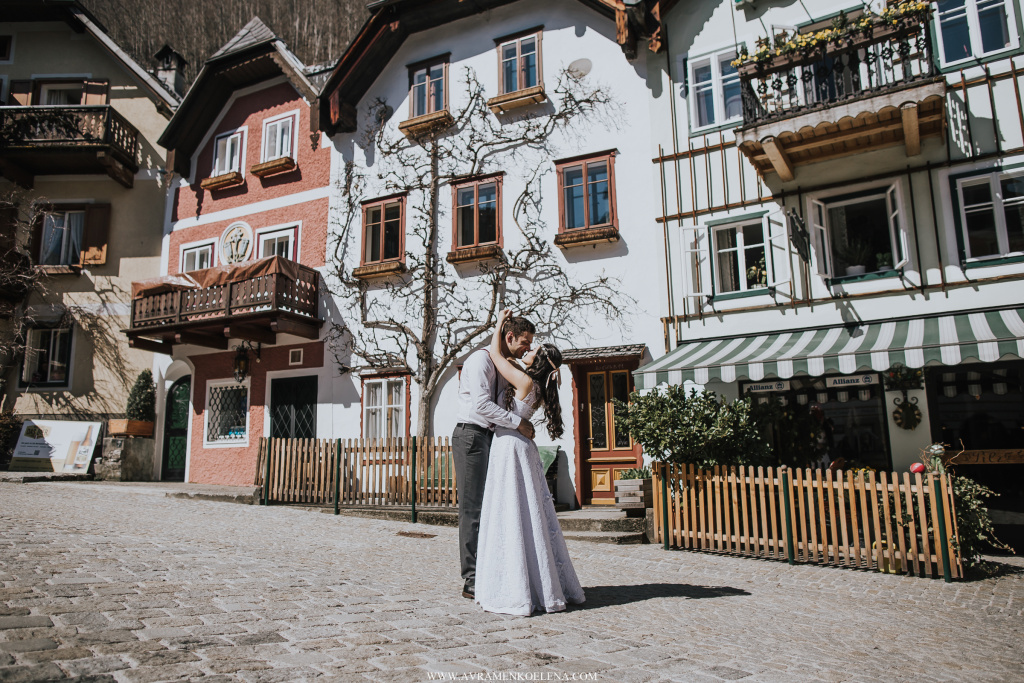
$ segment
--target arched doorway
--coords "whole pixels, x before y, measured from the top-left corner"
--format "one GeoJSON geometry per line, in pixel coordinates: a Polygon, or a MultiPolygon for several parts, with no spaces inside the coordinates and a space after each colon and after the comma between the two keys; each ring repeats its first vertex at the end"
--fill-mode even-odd
{"type": "Polygon", "coordinates": [[[186,460],[188,448],[188,432],[191,377],[187,376],[176,381],[168,391],[164,413],[165,417],[162,458],[162,481],[184,481],[186,460]]]}

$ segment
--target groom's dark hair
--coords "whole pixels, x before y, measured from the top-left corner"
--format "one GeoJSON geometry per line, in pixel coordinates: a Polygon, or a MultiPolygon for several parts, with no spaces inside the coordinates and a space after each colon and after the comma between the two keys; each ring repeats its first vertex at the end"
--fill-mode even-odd
{"type": "Polygon", "coordinates": [[[535,334],[536,330],[534,324],[526,318],[519,316],[511,316],[504,321],[502,332],[502,336],[511,332],[516,339],[526,333],[535,334]]]}

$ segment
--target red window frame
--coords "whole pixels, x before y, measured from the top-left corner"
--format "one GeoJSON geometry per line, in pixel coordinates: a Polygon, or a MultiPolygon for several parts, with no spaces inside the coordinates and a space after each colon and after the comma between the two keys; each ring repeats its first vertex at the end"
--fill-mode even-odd
{"type": "Polygon", "coordinates": [[[599,228],[611,227],[618,231],[618,221],[615,185],[614,162],[617,150],[609,150],[599,153],[579,156],[555,161],[558,189],[559,221],[559,233],[599,228]],[[587,166],[596,162],[605,162],[607,166],[609,197],[609,221],[604,223],[592,224],[589,215],[590,206],[589,197],[589,185],[587,181],[587,166]],[[564,174],[565,170],[582,165],[584,192],[584,211],[585,221],[583,226],[570,228],[566,227],[566,215],[564,174]]]}
{"type": "Polygon", "coordinates": [[[528,87],[543,87],[543,61],[542,44],[543,26],[538,26],[495,39],[498,65],[499,95],[507,95],[527,88],[522,86],[523,69],[521,49],[521,40],[532,37],[536,37],[537,84],[528,87]],[[521,85],[515,90],[505,90],[503,48],[507,43],[516,43],[517,75],[517,85],[521,85]]]}
{"type": "Polygon", "coordinates": [[[502,246],[503,242],[502,221],[502,195],[503,173],[496,173],[464,180],[452,185],[452,239],[453,251],[483,246],[495,245],[502,246]],[[494,241],[480,242],[479,235],[479,186],[494,183],[496,187],[496,218],[495,237],[494,241]],[[474,187],[474,242],[470,244],[459,244],[459,210],[458,197],[459,191],[468,187],[474,187]]]}
{"type": "Polygon", "coordinates": [[[360,265],[368,265],[395,262],[405,263],[405,243],[406,193],[368,200],[362,203],[361,240],[360,265]],[[384,233],[386,209],[388,205],[399,204],[399,236],[398,255],[394,257],[384,258],[384,233]],[[368,258],[368,248],[367,239],[369,226],[367,220],[368,211],[377,207],[381,208],[381,219],[377,226],[379,232],[380,258],[375,260],[368,258]]]}
{"type": "Polygon", "coordinates": [[[449,64],[450,52],[432,58],[408,65],[409,81],[409,119],[430,115],[439,111],[447,111],[449,107],[448,87],[449,77],[449,64]],[[443,107],[439,109],[432,108],[432,99],[430,95],[430,69],[439,65],[443,67],[442,84],[443,107]],[[426,93],[426,111],[417,113],[415,109],[415,74],[422,70],[427,70],[426,93]]]}

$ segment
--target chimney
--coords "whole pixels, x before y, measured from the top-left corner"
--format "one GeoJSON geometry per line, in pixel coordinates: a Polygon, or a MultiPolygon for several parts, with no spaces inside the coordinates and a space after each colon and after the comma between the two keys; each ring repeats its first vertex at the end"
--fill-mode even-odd
{"type": "Polygon", "coordinates": [[[188,63],[183,56],[165,43],[163,46],[154,56],[158,64],[155,74],[157,78],[163,85],[180,98],[184,93],[185,87],[184,68],[188,63]]]}

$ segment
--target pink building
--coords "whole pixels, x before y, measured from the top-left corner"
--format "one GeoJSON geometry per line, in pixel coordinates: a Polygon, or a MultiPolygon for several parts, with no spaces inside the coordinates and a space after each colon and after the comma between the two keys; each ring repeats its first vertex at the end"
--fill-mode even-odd
{"type": "Polygon", "coordinates": [[[304,66],[259,18],[255,18],[206,62],[159,141],[167,150],[171,180],[162,249],[162,272],[133,285],[132,315],[128,335],[132,346],[157,352],[158,395],[157,457],[160,478],[233,485],[251,484],[255,475],[260,437],[314,437],[330,428],[330,369],[325,366],[322,336],[325,316],[320,273],[325,261],[331,154],[318,133],[310,135],[310,113],[318,92],[318,68],[304,66]]]}

